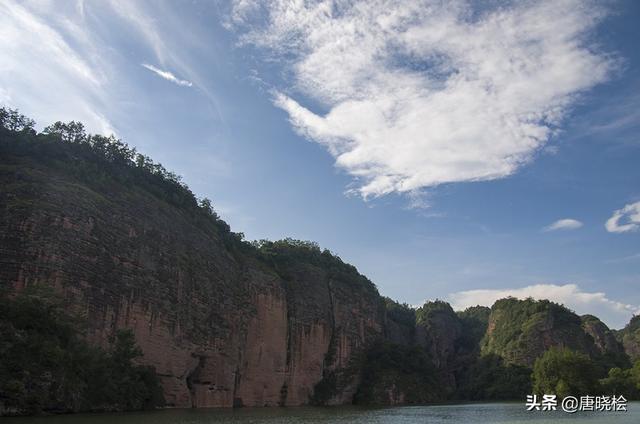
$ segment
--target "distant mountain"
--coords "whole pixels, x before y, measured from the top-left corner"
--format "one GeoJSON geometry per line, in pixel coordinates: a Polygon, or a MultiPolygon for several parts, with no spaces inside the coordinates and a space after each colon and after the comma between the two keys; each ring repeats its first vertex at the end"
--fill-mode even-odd
{"type": "MultiPolygon", "coordinates": [[[[551,348],[566,348],[585,354],[591,359],[601,378],[606,377],[609,370],[614,367],[628,368],[631,364],[629,358],[612,330],[594,316],[580,317],[565,307],[546,300],[542,300],[506,298],[499,300],[490,308],[478,306],[456,313],[448,303],[442,301],[430,302],[415,310],[415,326],[412,332],[402,332],[414,334],[413,340],[403,342],[418,346],[430,358],[433,365],[433,373],[439,388],[438,393],[448,399],[473,400],[520,399],[531,393],[531,373],[535,361],[551,348]]],[[[408,392],[412,390],[410,384],[403,391],[401,378],[392,385],[396,399],[405,399],[408,392]]],[[[388,307],[397,317],[400,305],[387,302],[388,307]]],[[[386,380],[373,383],[390,385],[387,376],[386,380]]],[[[426,402],[434,398],[432,394],[422,401],[426,402]]],[[[383,393],[382,388],[375,388],[376,393],[383,393]]],[[[384,397],[377,402],[385,402],[384,397]]]]}
{"type": "MultiPolygon", "coordinates": [[[[37,134],[31,121],[10,110],[0,109],[0,297],[10,304],[34,288],[49,288],[67,304],[64,312],[77,320],[76,336],[91,345],[109,352],[120,330],[130,330],[142,354],[135,363],[154,368],[168,407],[220,407],[358,403],[391,404],[418,403],[456,399],[515,399],[531,391],[531,366],[549,347],[564,346],[585,353],[602,367],[602,378],[611,366],[628,366],[630,357],[637,359],[640,322],[636,319],[616,335],[595,317],[580,317],[563,307],[548,301],[501,299],[492,308],[476,307],[456,313],[447,302],[435,301],[414,309],[380,296],[374,284],[337,256],[311,242],[292,240],[247,242],[216,215],[209,199],[198,199],[178,177],[116,139],[86,135],[80,123],[56,124],[37,134]]],[[[39,371],[50,380],[33,394],[22,370],[8,367],[8,361],[0,361],[0,411],[19,413],[25,399],[36,396],[40,410],[70,411],[110,409],[103,405],[87,405],[56,394],[70,385],[46,369],[66,369],[54,358],[39,371]]],[[[0,342],[0,355],[9,355],[17,337],[38,344],[37,333],[11,332],[13,338],[0,342]]],[[[18,329],[14,315],[0,314],[0,329],[18,329]]],[[[88,374],[76,369],[77,383],[87,385],[88,374]]],[[[58,340],[61,352],[71,349],[69,343],[58,340]]]]}
{"type": "Polygon", "coordinates": [[[593,356],[599,351],[592,337],[584,331],[580,317],[562,306],[546,300],[536,301],[531,299],[523,300],[509,298],[499,300],[492,306],[487,331],[482,341],[482,352],[495,354],[504,358],[506,362],[525,366],[532,367],[535,360],[551,347],[555,346],[566,347],[593,356]]]}

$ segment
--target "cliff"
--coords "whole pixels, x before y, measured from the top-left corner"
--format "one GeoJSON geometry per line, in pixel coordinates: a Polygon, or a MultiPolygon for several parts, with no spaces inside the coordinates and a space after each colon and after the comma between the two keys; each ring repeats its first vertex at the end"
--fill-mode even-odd
{"type": "Polygon", "coordinates": [[[0,281],[17,293],[31,286],[49,286],[64,296],[79,315],[85,317],[87,340],[96,345],[105,347],[118,329],[130,328],[144,354],[140,362],[154,367],[162,383],[167,404],[180,407],[299,405],[311,402],[316,384],[330,376],[336,387],[321,399],[322,403],[349,403],[358,385],[359,371],[347,372],[352,362],[383,332],[384,307],[375,287],[354,268],[310,244],[283,243],[299,254],[293,262],[275,247],[269,256],[245,243],[200,208],[183,206],[184,200],[165,191],[166,184],[150,178],[142,179],[133,165],[123,165],[105,159],[83,144],[64,143],[53,136],[3,133],[0,145],[0,281]]]}
{"type": "Polygon", "coordinates": [[[624,355],[624,349],[622,344],[617,339],[615,333],[611,330],[598,318],[592,315],[581,315],[582,326],[584,330],[592,339],[598,352],[603,355],[609,355],[620,356],[624,355]]]}
{"type": "Polygon", "coordinates": [[[617,332],[616,337],[622,344],[625,352],[634,362],[640,360],[640,315],[633,317],[624,329],[617,332]]]}
{"type": "MultiPolygon", "coordinates": [[[[135,358],[141,377],[152,368],[160,381],[166,405],[180,407],[221,407],[359,403],[382,404],[422,403],[452,399],[515,399],[530,393],[532,364],[549,348],[557,346],[583,352],[600,365],[603,377],[611,366],[628,366],[628,356],[638,358],[637,316],[622,332],[614,333],[594,316],[581,317],[561,306],[548,301],[501,299],[490,308],[478,306],[456,313],[447,302],[434,301],[415,309],[379,295],[375,285],[353,267],[314,243],[292,240],[247,242],[216,215],[207,199],[198,200],[177,176],[113,138],[85,135],[78,123],[57,124],[38,134],[30,123],[14,116],[10,128],[3,120],[0,130],[0,293],[14,296],[35,287],[51,288],[63,300],[69,314],[78,317],[79,329],[74,330],[90,345],[111,353],[115,336],[129,329],[142,355],[135,358]]],[[[10,317],[0,314],[0,329],[17,341],[23,335],[10,317]]],[[[62,350],[70,344],[56,339],[62,350]]],[[[0,109],[0,120],[6,119],[5,109],[0,109]]],[[[0,408],[5,393],[0,385],[0,408]]],[[[43,364],[42,375],[51,375],[43,364]]]]}

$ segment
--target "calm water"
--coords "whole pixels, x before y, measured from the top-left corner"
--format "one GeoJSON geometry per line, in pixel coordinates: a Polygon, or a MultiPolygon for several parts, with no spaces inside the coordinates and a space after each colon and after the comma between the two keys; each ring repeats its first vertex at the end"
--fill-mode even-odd
{"type": "Polygon", "coordinates": [[[250,424],[337,423],[344,424],[421,423],[446,424],[459,423],[525,423],[523,422],[577,424],[581,423],[640,424],[640,402],[629,403],[628,412],[610,412],[590,413],[580,412],[572,415],[560,411],[552,412],[526,412],[523,404],[505,403],[426,406],[366,409],[354,407],[338,407],[316,408],[309,407],[291,408],[258,408],[230,409],[168,410],[140,413],[88,415],[84,414],[63,416],[12,418],[0,418],[0,424],[105,424],[109,423],[124,424],[250,424]]]}

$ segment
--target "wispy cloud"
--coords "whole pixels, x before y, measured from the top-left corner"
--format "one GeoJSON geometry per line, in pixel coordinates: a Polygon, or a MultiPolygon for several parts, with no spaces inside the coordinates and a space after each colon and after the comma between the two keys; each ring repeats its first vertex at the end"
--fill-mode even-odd
{"type": "Polygon", "coordinates": [[[582,222],[571,218],[562,219],[558,220],[551,224],[543,228],[543,231],[547,232],[551,231],[562,230],[572,230],[580,228],[584,225],[582,222]]]}
{"type": "Polygon", "coordinates": [[[288,112],[291,123],[301,134],[325,146],[335,158],[337,166],[346,170],[360,182],[357,191],[364,197],[399,192],[405,193],[450,182],[489,180],[508,176],[532,159],[535,152],[547,142],[576,100],[576,95],[607,79],[616,63],[589,43],[589,37],[605,12],[594,4],[577,0],[518,2],[493,10],[475,10],[466,2],[364,0],[337,4],[331,1],[303,2],[237,0],[230,16],[230,27],[243,34],[241,40],[266,49],[284,64],[295,80],[294,93],[288,87],[275,92],[274,104],[288,112]],[[326,113],[319,113],[304,105],[296,91],[319,103],[326,113]]]}
{"type": "Polygon", "coordinates": [[[174,2],[158,2],[151,4],[140,2],[110,0],[109,3],[113,11],[139,35],[153,51],[156,60],[161,68],[170,68],[184,77],[183,81],[190,83],[206,96],[217,119],[224,123],[224,119],[220,104],[216,94],[211,88],[207,72],[198,66],[192,52],[211,52],[215,47],[200,26],[190,22],[189,31],[184,31],[185,22],[176,11],[174,2]]]}
{"type": "Polygon", "coordinates": [[[189,81],[177,78],[174,74],[168,71],[162,70],[152,65],[148,64],[140,64],[145,68],[151,71],[162,78],[178,85],[183,86],[191,87],[193,84],[189,81]]]}
{"type": "Polygon", "coordinates": [[[110,122],[104,115],[106,77],[102,72],[105,68],[93,49],[94,39],[79,25],[49,9],[48,3],[30,3],[20,4],[2,1],[0,5],[0,55],[2,62],[0,69],[0,97],[3,103],[20,108],[22,112],[38,119],[40,124],[46,125],[57,120],[82,120],[90,131],[106,133],[114,132],[110,122]],[[74,46],[82,46],[84,54],[79,53],[74,46]]]}
{"type": "MultiPolygon", "coordinates": [[[[113,11],[122,19],[127,22],[137,31],[152,49],[156,57],[163,65],[169,60],[175,62],[176,58],[172,50],[166,44],[156,24],[156,20],[147,13],[139,2],[112,0],[108,0],[113,11]]],[[[154,8],[158,13],[162,8],[161,3],[157,3],[154,8]]]]}
{"type": "Polygon", "coordinates": [[[593,109],[578,117],[572,124],[569,137],[566,141],[583,140],[590,137],[608,144],[609,148],[632,147],[637,147],[640,143],[640,81],[631,84],[623,93],[608,93],[606,98],[600,99],[593,109]]]}
{"type": "Polygon", "coordinates": [[[34,118],[42,126],[56,121],[80,120],[92,132],[107,134],[116,132],[113,124],[123,114],[121,93],[138,89],[137,74],[123,71],[130,63],[130,56],[122,54],[123,38],[113,34],[126,33],[126,47],[134,47],[149,57],[147,69],[178,85],[195,87],[210,100],[213,112],[220,117],[215,97],[207,87],[206,79],[200,77],[193,57],[189,56],[189,51],[204,51],[206,40],[196,26],[188,34],[179,29],[185,26],[182,18],[176,16],[172,3],[157,3],[152,7],[141,3],[113,1],[105,2],[23,2],[10,0],[0,2],[0,101],[4,105],[19,108],[21,112],[34,118]]]}
{"type": "Polygon", "coordinates": [[[553,284],[538,284],[519,288],[468,290],[450,294],[448,298],[455,310],[460,310],[477,305],[491,306],[496,300],[510,296],[522,299],[530,297],[536,299],[547,299],[564,305],[580,314],[591,314],[597,316],[613,328],[622,328],[634,314],[640,314],[640,306],[627,304],[609,299],[604,292],[588,292],[583,290],[576,284],[557,285],[553,284]]]}
{"type": "Polygon", "coordinates": [[[614,211],[613,215],[606,221],[605,226],[608,232],[618,233],[622,233],[636,231],[640,228],[640,201],[626,205],[621,209],[614,211]]]}
{"type": "Polygon", "coordinates": [[[603,262],[607,263],[622,263],[632,261],[640,260],[640,253],[635,254],[622,257],[610,259],[609,259],[603,262]]]}

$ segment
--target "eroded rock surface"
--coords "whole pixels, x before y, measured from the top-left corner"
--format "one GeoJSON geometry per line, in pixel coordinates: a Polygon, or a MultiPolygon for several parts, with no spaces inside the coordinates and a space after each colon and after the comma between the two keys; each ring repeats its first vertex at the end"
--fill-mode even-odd
{"type": "MultiPolygon", "coordinates": [[[[0,216],[1,281],[9,283],[16,291],[32,285],[49,285],[72,300],[78,313],[86,319],[88,340],[104,346],[118,328],[131,328],[144,353],[143,362],[154,366],[162,380],[167,404],[182,407],[298,405],[310,403],[315,387],[329,372],[341,371],[383,332],[384,310],[374,285],[356,287],[318,265],[301,261],[289,267],[286,279],[272,267],[226,243],[218,231],[201,218],[165,202],[136,187],[110,183],[102,188],[86,184],[61,170],[43,165],[27,157],[3,161],[1,171],[0,216]]],[[[360,376],[351,372],[342,391],[327,401],[334,403],[350,402],[360,376]]]]}

